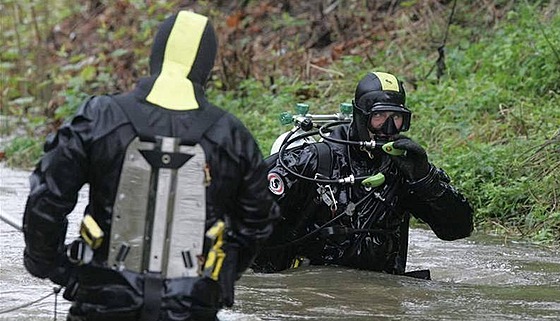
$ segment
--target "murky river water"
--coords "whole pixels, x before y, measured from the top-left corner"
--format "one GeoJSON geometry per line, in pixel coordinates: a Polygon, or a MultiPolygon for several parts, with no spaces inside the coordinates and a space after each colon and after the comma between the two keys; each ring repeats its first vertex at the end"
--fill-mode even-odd
{"type": "MultiPolygon", "coordinates": [[[[408,270],[430,268],[433,280],[427,281],[340,268],[304,268],[280,274],[262,274],[246,273],[236,287],[236,307],[219,313],[221,320],[485,320],[560,320],[560,256],[558,251],[520,243],[514,243],[477,234],[467,239],[451,242],[440,241],[429,230],[413,229],[411,234],[408,270]]],[[[31,277],[25,270],[22,263],[23,238],[20,233],[4,222],[0,222],[0,320],[53,320],[55,296],[51,295],[37,303],[18,309],[14,309],[52,294],[53,286],[50,282],[31,277]]],[[[0,213],[11,216],[20,222],[28,190],[28,172],[10,170],[0,165],[0,213]]],[[[70,218],[69,236],[75,236],[86,198],[85,190],[79,204],[70,218]]],[[[59,294],[57,320],[64,320],[69,305],[59,294]]]]}

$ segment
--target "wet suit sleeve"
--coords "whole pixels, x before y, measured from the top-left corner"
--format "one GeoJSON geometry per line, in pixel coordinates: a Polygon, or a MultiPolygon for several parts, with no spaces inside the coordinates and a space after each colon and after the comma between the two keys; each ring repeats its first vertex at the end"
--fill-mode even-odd
{"type": "MultiPolygon", "coordinates": [[[[40,278],[52,278],[56,268],[64,262],[65,258],[64,249],[67,221],[66,217],[76,205],[79,190],[85,184],[87,173],[87,162],[82,139],[78,133],[87,127],[88,120],[81,116],[75,116],[72,121],[61,126],[55,135],[48,138],[44,146],[44,154],[30,177],[30,192],[26,204],[23,219],[23,229],[25,242],[24,257],[24,264],[29,273],[40,278]]],[[[85,108],[86,102],[81,108],[85,108]]]]}
{"type": "Polygon", "coordinates": [[[416,217],[427,223],[435,233],[438,238],[445,240],[454,240],[470,236],[473,229],[473,210],[464,196],[453,187],[450,183],[450,179],[444,171],[431,165],[427,176],[415,182],[410,182],[408,186],[409,210],[416,217]]]}
{"type": "Polygon", "coordinates": [[[278,209],[272,198],[267,191],[266,168],[259,149],[255,141],[250,134],[239,122],[237,126],[227,138],[233,144],[232,153],[222,161],[214,164],[219,170],[221,180],[217,183],[225,187],[221,189],[216,202],[223,203],[226,198],[225,205],[227,215],[225,217],[228,228],[224,246],[224,250],[226,254],[219,278],[219,282],[222,289],[223,302],[225,306],[232,306],[234,302],[234,284],[254,260],[259,247],[269,236],[272,232],[273,222],[278,216],[278,209]],[[225,160],[227,159],[234,160],[234,164],[225,160]],[[231,193],[229,198],[224,193],[231,193]]]}

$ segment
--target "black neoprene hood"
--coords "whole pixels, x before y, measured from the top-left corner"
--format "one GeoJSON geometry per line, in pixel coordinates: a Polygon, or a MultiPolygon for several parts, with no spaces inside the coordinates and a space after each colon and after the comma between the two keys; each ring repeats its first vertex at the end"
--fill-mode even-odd
{"type": "Polygon", "coordinates": [[[142,79],[135,93],[139,99],[144,100],[157,106],[171,110],[193,110],[202,108],[207,104],[204,92],[206,83],[213,67],[217,51],[217,41],[214,29],[207,17],[190,11],[183,10],[167,18],[161,23],[154,40],[150,57],[150,76],[142,79]]]}
{"type": "Polygon", "coordinates": [[[360,80],[356,88],[354,101],[356,106],[364,112],[370,112],[374,106],[378,110],[408,111],[405,106],[406,100],[406,94],[402,83],[394,76],[390,74],[378,72],[370,72],[360,80]],[[385,105],[388,109],[382,109],[385,105]]]}
{"type": "Polygon", "coordinates": [[[168,17],[160,26],[153,42],[149,65],[150,65],[150,75],[158,75],[162,70],[163,63],[171,59],[180,64],[188,63],[190,70],[188,77],[191,81],[204,85],[207,80],[214,63],[217,52],[217,40],[214,29],[210,21],[200,15],[186,11],[182,11],[177,14],[168,17]],[[168,56],[167,50],[171,48],[188,48],[198,46],[193,53],[195,58],[178,61],[168,56]],[[199,28],[200,32],[195,31],[195,28],[199,28]],[[196,27],[195,23],[203,25],[196,27]],[[178,19],[179,15],[186,16],[178,19]]]}

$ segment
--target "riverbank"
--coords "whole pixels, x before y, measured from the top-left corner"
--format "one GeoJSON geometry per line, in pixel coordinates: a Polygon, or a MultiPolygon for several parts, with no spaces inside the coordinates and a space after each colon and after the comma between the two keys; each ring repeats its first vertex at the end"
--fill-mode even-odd
{"type": "MultiPolygon", "coordinates": [[[[508,237],[521,237],[532,242],[555,244],[560,242],[560,139],[560,84],[557,77],[560,72],[560,5],[555,1],[524,2],[479,0],[468,2],[443,1],[369,2],[352,0],[345,2],[335,1],[328,7],[321,1],[293,2],[256,1],[207,4],[198,3],[189,8],[210,15],[220,35],[220,56],[207,91],[211,101],[238,116],[254,134],[265,154],[279,134],[287,130],[277,119],[281,111],[292,110],[298,101],[310,104],[312,113],[333,113],[341,102],[351,102],[356,81],[368,70],[390,71],[405,81],[408,105],[413,112],[411,130],[406,133],[425,147],[435,165],[444,168],[475,208],[477,229],[508,237]]],[[[85,96],[130,89],[137,77],[146,74],[149,45],[153,28],[175,4],[171,2],[150,5],[122,2],[104,5],[84,17],[85,8],[69,13],[44,33],[57,30],[57,37],[48,40],[43,51],[34,50],[33,33],[19,25],[22,37],[29,40],[28,55],[20,55],[14,37],[7,34],[0,53],[5,61],[6,88],[2,112],[26,121],[23,134],[18,133],[5,149],[5,160],[10,166],[30,168],[40,156],[44,137],[71,116],[85,96]],[[38,52],[49,53],[44,70],[45,80],[41,76],[22,78],[18,65],[33,70],[33,58],[21,62],[20,57],[34,57],[38,52]],[[45,87],[51,88],[49,99],[42,100],[45,87]],[[71,41],[72,31],[79,41],[71,41]]]]}

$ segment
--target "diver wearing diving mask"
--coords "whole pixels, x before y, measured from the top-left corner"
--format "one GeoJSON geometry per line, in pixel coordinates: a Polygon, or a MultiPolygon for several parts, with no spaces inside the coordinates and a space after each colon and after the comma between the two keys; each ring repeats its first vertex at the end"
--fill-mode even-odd
{"type": "MultiPolygon", "coordinates": [[[[473,227],[473,212],[467,200],[453,187],[444,171],[429,163],[425,150],[417,143],[400,133],[409,130],[411,121],[411,112],[406,106],[406,94],[402,83],[392,74],[381,72],[369,72],[357,84],[353,104],[352,123],[335,127],[324,142],[306,145],[288,150],[278,156],[279,160],[272,163],[268,176],[270,184],[269,189],[280,205],[283,219],[276,225],[274,233],[256,259],[252,267],[255,271],[272,272],[300,266],[302,262],[308,262],[312,265],[337,265],[396,274],[406,274],[406,265],[409,221],[411,214],[427,223],[439,238],[446,240],[455,240],[469,236],[473,227]],[[375,186],[366,186],[358,180],[349,180],[344,184],[331,183],[342,177],[367,177],[378,173],[382,174],[384,180],[375,186]],[[390,155],[378,147],[387,142],[393,142],[392,147],[405,151],[401,156],[390,155]],[[304,179],[310,177],[322,177],[324,181],[304,179]]],[[[422,278],[430,278],[425,273],[422,278]]]]}

